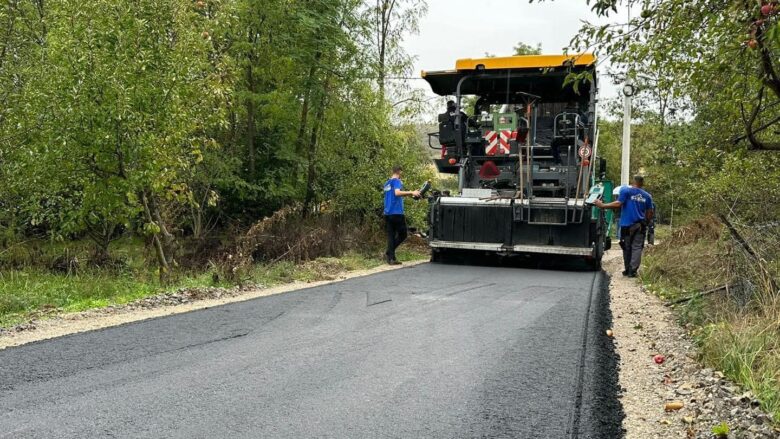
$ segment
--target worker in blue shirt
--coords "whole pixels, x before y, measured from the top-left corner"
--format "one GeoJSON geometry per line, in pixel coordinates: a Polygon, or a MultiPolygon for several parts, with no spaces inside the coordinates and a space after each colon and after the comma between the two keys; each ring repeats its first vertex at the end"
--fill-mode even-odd
{"type": "Polygon", "coordinates": [[[387,241],[386,260],[389,265],[400,265],[396,258],[395,251],[400,244],[406,239],[408,232],[404,212],[403,197],[420,197],[419,191],[404,191],[401,179],[402,170],[401,166],[395,166],[392,170],[392,175],[384,185],[384,214],[387,236],[387,241]]]}
{"type": "Polygon", "coordinates": [[[655,207],[650,194],[643,189],[644,183],[644,178],[638,175],[634,177],[632,185],[621,189],[618,200],[608,203],[598,200],[594,203],[596,207],[607,209],[620,209],[620,245],[623,250],[624,267],[623,276],[636,277],[640,264],[648,225],[653,219],[655,207]]]}

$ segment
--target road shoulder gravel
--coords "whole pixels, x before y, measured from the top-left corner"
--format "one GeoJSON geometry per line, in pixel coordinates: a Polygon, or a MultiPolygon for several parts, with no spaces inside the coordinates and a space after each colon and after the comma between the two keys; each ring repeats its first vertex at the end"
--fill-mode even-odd
{"type": "Polygon", "coordinates": [[[621,399],[625,415],[623,426],[626,439],[669,438],[713,438],[712,428],[724,423],[730,428],[729,438],[759,439],[780,437],[780,431],[772,426],[772,419],[758,407],[758,402],[753,395],[726,379],[721,372],[705,368],[698,363],[696,347],[683,328],[678,325],[672,311],[663,305],[660,299],[644,291],[638,280],[622,277],[622,260],[619,250],[610,250],[605,257],[605,269],[611,276],[610,290],[614,340],[620,359],[620,373],[621,399]],[[681,403],[683,408],[666,411],[669,403],[681,403]],[[663,356],[663,362],[657,365],[654,358],[658,355],[663,356]]]}
{"type": "Polygon", "coordinates": [[[384,265],[371,269],[334,273],[334,279],[310,282],[297,282],[266,288],[251,286],[228,288],[196,288],[179,290],[173,293],[162,294],[132,302],[124,305],[96,309],[83,312],[59,314],[47,319],[31,321],[12,330],[0,330],[0,350],[33,342],[150,319],[204,309],[235,302],[239,302],[339,282],[348,279],[370,275],[382,272],[406,268],[428,262],[422,261],[405,262],[403,266],[392,266],[384,265]]]}

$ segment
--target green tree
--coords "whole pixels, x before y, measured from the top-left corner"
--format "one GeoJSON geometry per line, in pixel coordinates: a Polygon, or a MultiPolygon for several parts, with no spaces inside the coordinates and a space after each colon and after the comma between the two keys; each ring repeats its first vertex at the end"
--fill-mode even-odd
{"type": "Polygon", "coordinates": [[[712,124],[712,130],[729,139],[718,148],[733,149],[733,145],[741,144],[755,150],[772,150],[780,148],[780,139],[772,128],[780,121],[780,112],[775,104],[780,98],[780,74],[776,55],[780,49],[780,24],[775,6],[756,1],[736,0],[719,0],[704,2],[691,2],[684,0],[640,1],[626,0],[597,0],[592,7],[601,16],[614,17],[619,6],[641,5],[643,12],[626,23],[596,24],[586,23],[570,45],[574,51],[596,50],[619,68],[629,71],[660,106],[659,118],[665,118],[668,107],[683,107],[712,124]]]}
{"type": "Polygon", "coordinates": [[[386,77],[409,68],[409,57],[401,51],[400,38],[414,26],[421,2],[391,2],[384,6],[360,0],[206,0],[182,3],[171,0],[142,0],[130,3],[112,0],[13,1],[0,10],[0,21],[10,28],[0,34],[0,98],[7,104],[0,108],[0,205],[7,207],[0,215],[0,227],[10,230],[12,224],[22,225],[21,232],[46,232],[59,239],[92,238],[99,259],[107,259],[110,242],[123,231],[146,236],[162,274],[174,269],[184,236],[202,240],[213,227],[246,224],[291,204],[302,203],[309,215],[326,205],[364,217],[379,203],[372,186],[381,184],[390,165],[403,162],[412,181],[422,165],[411,130],[402,124],[402,115],[414,111],[413,99],[399,107],[389,103],[376,69],[386,77]],[[378,22],[376,12],[385,14],[378,22]]]}
{"type": "Polygon", "coordinates": [[[381,98],[385,99],[385,91],[388,74],[394,74],[400,75],[407,73],[412,59],[401,49],[401,43],[405,35],[416,33],[418,29],[419,17],[427,11],[427,4],[425,0],[376,0],[371,2],[366,15],[369,23],[372,36],[372,50],[374,57],[376,80],[381,98]]]}
{"type": "Polygon", "coordinates": [[[194,7],[169,0],[145,0],[129,3],[111,0],[59,1],[49,6],[45,59],[36,66],[36,77],[27,84],[23,99],[30,109],[27,129],[37,131],[24,148],[26,171],[16,176],[36,194],[29,198],[28,208],[33,219],[50,223],[56,231],[67,234],[84,231],[96,242],[99,256],[105,258],[117,225],[131,226],[138,214],[143,217],[142,227],[153,239],[161,272],[169,271],[173,262],[174,238],[164,214],[164,203],[186,203],[189,188],[183,175],[202,160],[204,150],[215,146],[205,128],[222,123],[222,112],[215,106],[214,79],[208,59],[208,38],[207,23],[194,7]],[[102,10],[98,16],[85,11],[102,10]]]}
{"type": "Polygon", "coordinates": [[[542,46],[540,42],[535,46],[530,45],[523,42],[518,42],[513,48],[513,55],[540,55],[542,52],[542,46]]]}
{"type": "Polygon", "coordinates": [[[26,124],[27,117],[36,117],[25,108],[22,93],[30,79],[35,77],[35,60],[42,55],[46,34],[45,15],[42,1],[9,0],[0,5],[0,48],[0,248],[15,236],[21,224],[19,207],[24,197],[25,190],[17,185],[13,178],[23,165],[23,154],[19,147],[36,130],[36,124],[26,124]]]}

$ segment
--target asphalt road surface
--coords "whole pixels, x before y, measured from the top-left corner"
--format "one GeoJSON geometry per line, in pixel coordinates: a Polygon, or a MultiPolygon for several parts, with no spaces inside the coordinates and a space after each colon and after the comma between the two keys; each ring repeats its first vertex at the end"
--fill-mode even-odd
{"type": "Polygon", "coordinates": [[[620,437],[621,410],[616,395],[616,363],[609,339],[603,335],[610,322],[604,274],[591,272],[425,264],[314,288],[0,350],[0,438],[294,438],[317,437],[346,438],[433,438],[512,437],[520,438],[620,437]]]}

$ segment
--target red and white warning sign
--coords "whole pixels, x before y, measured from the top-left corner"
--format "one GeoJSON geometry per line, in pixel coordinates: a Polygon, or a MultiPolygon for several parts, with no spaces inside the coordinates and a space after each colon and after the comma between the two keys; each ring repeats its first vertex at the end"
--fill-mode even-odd
{"type": "Polygon", "coordinates": [[[582,158],[588,158],[590,157],[592,152],[590,147],[587,145],[583,145],[579,150],[579,156],[582,158]]]}
{"type": "Polygon", "coordinates": [[[516,133],[508,130],[504,130],[500,131],[487,131],[484,137],[488,144],[485,151],[486,155],[493,156],[499,154],[505,155],[510,153],[510,140],[516,138],[516,133]]]}

